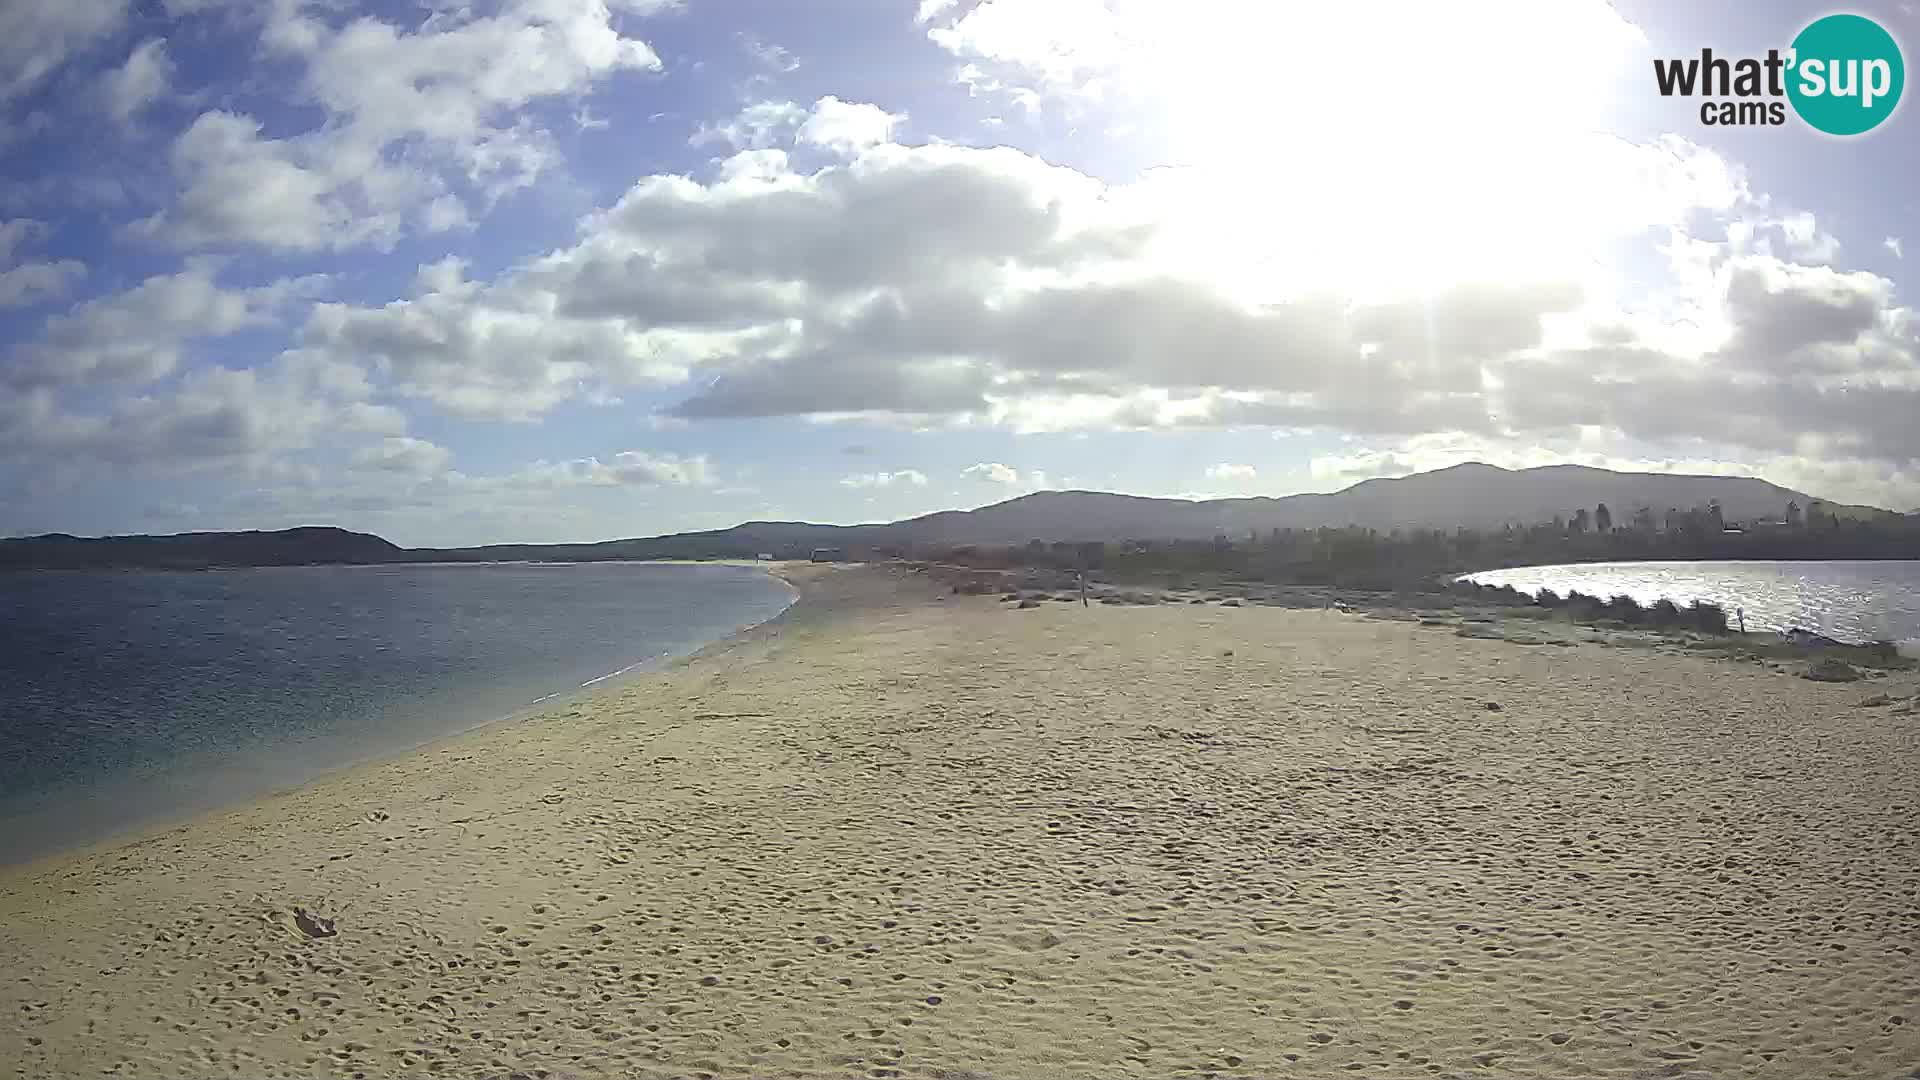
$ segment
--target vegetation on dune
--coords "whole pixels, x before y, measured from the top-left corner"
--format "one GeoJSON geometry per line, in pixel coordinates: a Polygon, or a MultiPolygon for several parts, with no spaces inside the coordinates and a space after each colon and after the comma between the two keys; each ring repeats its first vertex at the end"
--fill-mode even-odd
{"type": "Polygon", "coordinates": [[[1645,617],[1645,609],[1631,596],[1622,594],[1616,596],[1606,604],[1606,610],[1610,616],[1630,625],[1641,623],[1645,617]]]}
{"type": "Polygon", "coordinates": [[[1272,531],[1198,541],[1128,540],[1112,543],[1049,543],[1039,539],[1004,547],[972,545],[910,549],[874,548],[873,556],[907,554],[980,567],[1088,568],[1115,580],[1170,582],[1205,577],[1384,591],[1412,589],[1430,591],[1449,576],[1484,569],[1603,561],[1772,559],[1920,558],[1920,520],[1896,516],[1854,520],[1790,503],[1781,521],[1728,523],[1715,505],[1658,515],[1642,506],[1623,525],[1606,506],[1551,522],[1489,530],[1379,530],[1355,527],[1272,531]]]}

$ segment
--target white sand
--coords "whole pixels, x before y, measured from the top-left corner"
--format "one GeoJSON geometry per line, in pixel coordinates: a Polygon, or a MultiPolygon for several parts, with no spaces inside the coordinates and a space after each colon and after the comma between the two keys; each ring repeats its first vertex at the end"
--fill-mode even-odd
{"type": "Polygon", "coordinates": [[[0,876],[0,1061],[19,1076],[889,1076],[1909,1077],[1920,1059],[1920,717],[1856,703],[1912,684],[1818,685],[1751,667],[1634,650],[1533,648],[1356,616],[1269,608],[1048,606],[1021,612],[987,598],[927,602],[914,585],[865,569],[828,575],[789,617],[730,646],[524,723],[496,726],[142,841],[41,863],[0,876]],[[294,904],[337,919],[338,936],[312,940],[292,927],[294,904]]]}

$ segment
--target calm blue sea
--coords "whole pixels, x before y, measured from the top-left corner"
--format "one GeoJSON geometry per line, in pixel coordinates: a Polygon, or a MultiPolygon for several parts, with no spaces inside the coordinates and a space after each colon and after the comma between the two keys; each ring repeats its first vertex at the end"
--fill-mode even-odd
{"type": "Polygon", "coordinates": [[[421,566],[278,568],[206,572],[61,572],[0,574],[0,861],[16,860],[296,785],[322,773],[489,722],[617,673],[678,657],[785,610],[795,596],[790,587],[747,566],[486,564],[421,566]]]}
{"type": "Polygon", "coordinates": [[[1698,562],[1627,562],[1530,567],[1471,574],[1469,579],[1491,585],[1510,585],[1529,594],[1546,587],[1564,595],[1570,589],[1601,597],[1629,595],[1646,605],[1664,597],[1683,605],[1697,599],[1721,604],[1732,614],[1743,609],[1748,630],[1779,630],[1797,626],[1849,641],[1890,640],[1912,647],[1920,644],[1920,561],[1812,561],[1806,562],[1702,561],[1698,562]]]}

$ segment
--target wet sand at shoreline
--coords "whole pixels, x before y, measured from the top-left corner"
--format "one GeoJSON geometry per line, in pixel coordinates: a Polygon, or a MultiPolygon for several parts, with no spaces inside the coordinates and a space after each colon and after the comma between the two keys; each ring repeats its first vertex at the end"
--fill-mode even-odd
{"type": "Polygon", "coordinates": [[[992,1076],[1912,1077],[1920,1060],[1920,723],[1868,697],[1912,698],[1913,677],[1826,686],[1745,665],[1621,648],[1538,648],[1339,612],[1206,605],[1013,607],[989,597],[948,597],[896,569],[792,570],[807,597],[784,617],[665,671],[151,837],[0,872],[0,1058],[18,1076],[992,1076]],[[294,907],[335,922],[331,937],[300,930],[294,907]]]}

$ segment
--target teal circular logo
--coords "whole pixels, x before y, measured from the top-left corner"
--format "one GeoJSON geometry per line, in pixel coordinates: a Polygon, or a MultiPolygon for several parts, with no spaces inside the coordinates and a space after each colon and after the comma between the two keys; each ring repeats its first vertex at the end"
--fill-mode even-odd
{"type": "Polygon", "coordinates": [[[1834,14],[1818,19],[1803,29],[1793,41],[1787,90],[1792,107],[1807,124],[1829,135],[1850,136],[1865,133],[1883,122],[1897,107],[1904,85],[1904,62],[1894,37],[1872,20],[1855,14],[1834,14]]]}

